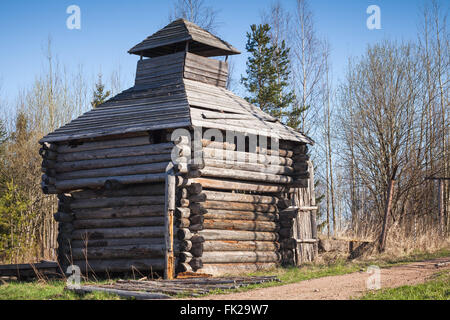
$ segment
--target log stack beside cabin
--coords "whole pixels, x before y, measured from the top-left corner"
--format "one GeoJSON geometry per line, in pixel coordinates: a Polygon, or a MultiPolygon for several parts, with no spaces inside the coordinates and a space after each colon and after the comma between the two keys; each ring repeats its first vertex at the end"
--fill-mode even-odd
{"type": "Polygon", "coordinates": [[[308,137],[285,126],[272,117],[226,89],[227,62],[208,57],[238,54],[237,50],[227,43],[186,20],[175,21],[131,49],[130,53],[140,56],[134,86],[41,139],[42,171],[42,188],[45,194],[58,194],[59,204],[55,219],[59,222],[58,257],[63,268],[73,264],[79,266],[83,272],[108,273],[138,270],[142,273],[158,272],[170,278],[180,272],[191,271],[217,275],[255,270],[284,264],[297,264],[314,259],[317,251],[315,218],[313,170],[307,154],[307,144],[313,143],[308,137]],[[225,141],[231,131],[236,137],[225,141]],[[209,136],[209,129],[215,129],[216,135],[209,136]],[[265,138],[253,140],[257,136],[265,138]]]}

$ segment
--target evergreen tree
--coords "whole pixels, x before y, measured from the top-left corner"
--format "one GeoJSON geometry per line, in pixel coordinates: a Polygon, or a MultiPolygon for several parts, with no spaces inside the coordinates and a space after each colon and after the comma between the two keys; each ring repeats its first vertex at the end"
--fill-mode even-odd
{"type": "Polygon", "coordinates": [[[288,89],[288,82],[290,75],[289,47],[287,49],[284,40],[280,45],[271,43],[270,34],[270,27],[267,23],[263,25],[251,25],[251,32],[247,32],[247,43],[246,48],[250,55],[247,62],[247,77],[242,77],[241,81],[252,96],[246,98],[247,101],[256,105],[262,110],[284,122],[289,112],[289,108],[295,98],[294,93],[288,89]]]}
{"type": "Polygon", "coordinates": [[[102,82],[102,76],[100,73],[98,77],[98,81],[95,85],[95,89],[93,93],[93,99],[91,103],[92,107],[95,108],[100,105],[104,103],[110,95],[111,94],[110,90],[105,92],[105,86],[102,82]]]}

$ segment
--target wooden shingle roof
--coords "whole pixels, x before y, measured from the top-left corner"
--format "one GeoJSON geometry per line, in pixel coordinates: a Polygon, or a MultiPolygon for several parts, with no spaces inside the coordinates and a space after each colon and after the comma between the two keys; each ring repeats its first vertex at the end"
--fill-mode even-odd
{"type": "Polygon", "coordinates": [[[178,19],[147,38],[128,51],[131,54],[141,55],[145,57],[154,57],[173,53],[179,51],[184,51],[186,42],[189,41],[189,51],[198,55],[207,57],[239,54],[240,52],[233,46],[193,23],[183,19],[178,19]]]}

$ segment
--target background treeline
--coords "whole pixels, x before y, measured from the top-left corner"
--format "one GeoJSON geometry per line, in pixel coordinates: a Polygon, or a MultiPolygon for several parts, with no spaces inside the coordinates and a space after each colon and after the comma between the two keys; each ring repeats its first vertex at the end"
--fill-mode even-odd
{"type": "MultiPolygon", "coordinates": [[[[310,150],[316,169],[316,190],[319,204],[318,223],[323,236],[362,238],[376,240],[380,233],[390,180],[396,178],[388,239],[388,249],[423,249],[446,245],[450,228],[450,199],[449,180],[444,183],[444,224],[439,223],[437,182],[426,177],[450,177],[449,132],[449,33],[446,21],[449,5],[444,1],[425,1],[418,20],[417,40],[407,42],[388,40],[369,45],[363,56],[349,57],[346,74],[339,74],[339,82],[334,81],[330,59],[331,44],[316,32],[313,15],[306,0],[294,0],[296,9],[287,11],[281,1],[275,1],[248,30],[246,48],[249,53],[245,75],[236,75],[234,58],[229,59],[230,71],[228,86],[231,90],[245,92],[247,99],[294,128],[311,136],[317,143],[310,150]]],[[[8,104],[2,99],[0,82],[0,240],[0,262],[19,262],[43,259],[55,259],[57,229],[52,214],[56,212],[56,198],[41,193],[41,161],[38,139],[125,88],[119,68],[110,75],[89,80],[81,65],[75,72],[68,72],[52,56],[50,43],[45,57],[47,68],[30,87],[22,90],[15,101],[8,104]]],[[[175,0],[168,18],[184,17],[220,35],[220,13],[203,0],[175,0]]]]}

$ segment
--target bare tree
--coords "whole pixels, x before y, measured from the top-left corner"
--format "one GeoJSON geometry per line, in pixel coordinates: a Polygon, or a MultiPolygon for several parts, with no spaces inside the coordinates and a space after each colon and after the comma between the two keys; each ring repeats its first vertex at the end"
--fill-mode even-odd
{"type": "Polygon", "coordinates": [[[194,23],[198,25],[204,29],[210,32],[215,32],[218,26],[218,21],[217,19],[218,11],[212,7],[205,4],[205,0],[175,0],[172,10],[169,15],[169,20],[172,21],[181,18],[185,19],[194,23]]]}

